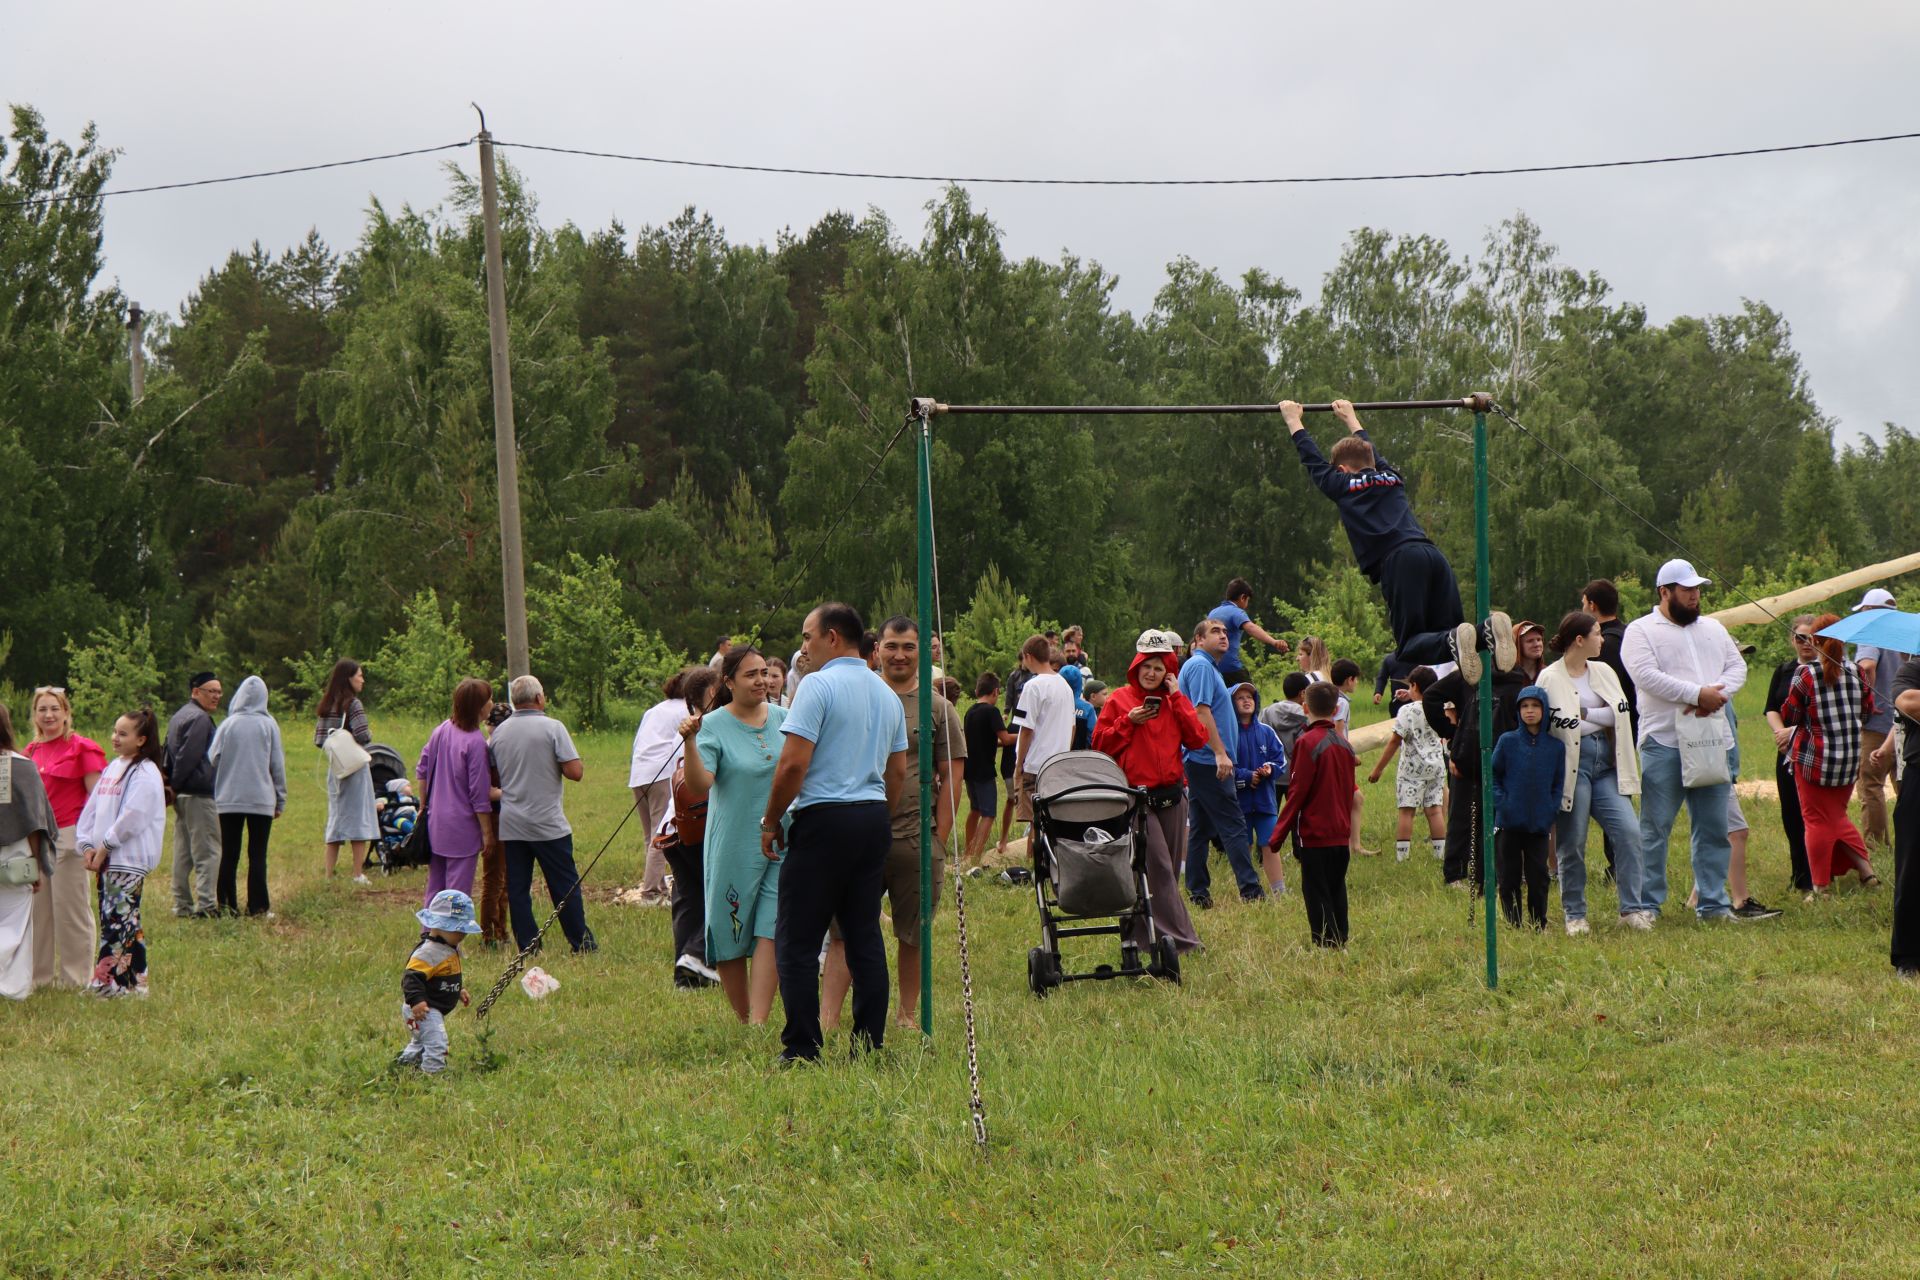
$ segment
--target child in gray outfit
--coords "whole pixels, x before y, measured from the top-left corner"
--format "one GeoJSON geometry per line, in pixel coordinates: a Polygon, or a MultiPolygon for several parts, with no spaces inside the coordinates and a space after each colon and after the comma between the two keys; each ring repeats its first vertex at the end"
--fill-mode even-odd
{"type": "Polygon", "coordinates": [[[460,948],[465,936],[481,932],[470,896],[451,888],[437,893],[427,906],[415,914],[425,929],[405,968],[402,980],[403,1015],[411,1034],[409,1043],[396,1059],[395,1066],[415,1067],[431,1075],[446,1067],[448,1043],[444,1020],[458,1005],[470,1004],[470,995],[463,987],[460,948]]]}

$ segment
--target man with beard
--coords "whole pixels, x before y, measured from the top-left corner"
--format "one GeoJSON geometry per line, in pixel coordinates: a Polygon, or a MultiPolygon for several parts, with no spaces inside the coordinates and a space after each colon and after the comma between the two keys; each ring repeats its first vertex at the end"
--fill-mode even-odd
{"type": "Polygon", "coordinates": [[[1619,884],[1623,921],[1636,929],[1651,929],[1665,900],[1668,842],[1678,810],[1684,801],[1690,818],[1693,878],[1698,892],[1697,913],[1701,919],[1734,918],[1725,888],[1731,851],[1728,829],[1729,780],[1687,787],[1683,779],[1680,744],[1703,719],[1717,720],[1722,733],[1731,737],[1724,709],[1747,678],[1746,664],[1723,624],[1700,615],[1700,587],[1709,583],[1687,561],[1675,559],[1662,565],[1656,578],[1658,610],[1634,621],[1626,629],[1621,655],[1637,690],[1642,780],[1641,827],[1643,855],[1638,885],[1619,884]]]}

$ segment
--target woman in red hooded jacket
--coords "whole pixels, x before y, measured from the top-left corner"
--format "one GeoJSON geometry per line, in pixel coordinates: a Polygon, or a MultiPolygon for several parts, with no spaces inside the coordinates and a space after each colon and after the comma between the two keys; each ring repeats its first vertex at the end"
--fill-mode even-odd
{"type": "MultiPolygon", "coordinates": [[[[1169,670],[1173,651],[1163,632],[1150,631],[1142,635],[1125,685],[1110,694],[1099,716],[1091,741],[1092,747],[1114,758],[1131,784],[1148,791],[1148,812],[1145,827],[1145,853],[1154,921],[1160,932],[1172,938],[1182,954],[1201,945],[1179,888],[1174,850],[1186,848],[1185,772],[1181,748],[1198,748],[1208,739],[1192,702],[1180,692],[1169,670]]],[[[1139,946],[1146,946],[1144,921],[1130,941],[1139,946]]]]}

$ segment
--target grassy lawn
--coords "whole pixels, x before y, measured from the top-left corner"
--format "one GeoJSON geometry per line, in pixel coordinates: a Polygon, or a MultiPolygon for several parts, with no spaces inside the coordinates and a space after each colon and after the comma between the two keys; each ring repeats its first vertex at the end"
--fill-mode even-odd
{"type": "MultiPolygon", "coordinates": [[[[1479,925],[1427,855],[1393,863],[1391,776],[1370,790],[1366,842],[1389,853],[1352,871],[1354,943],[1344,955],[1311,950],[1299,897],[1198,916],[1207,949],[1178,988],[1147,982],[1079,983],[1040,1003],[1025,991],[1025,954],[1038,935],[1030,894],[975,879],[968,894],[990,1150],[970,1140],[951,890],[936,924],[937,1034],[931,1046],[898,1035],[876,1061],[777,1071],[775,1030],[737,1027],[718,993],[671,990],[668,914],[606,901],[640,874],[639,833],[624,829],[590,884],[597,956],[545,960],[564,987],[537,1005],[511,989],[492,1015],[495,1069],[478,1067],[471,1012],[450,1018],[454,1065],[438,1080],[386,1072],[403,1039],[396,998],[422,877],[416,873],[364,891],[319,877],[324,796],[304,726],[288,726],[294,796],[273,837],[274,922],[172,920],[165,865],[146,893],[154,997],[105,1005],[51,991],[0,1009],[5,1089],[0,1273],[11,1276],[298,1275],[1238,1275],[1419,1276],[1915,1275],[1920,1205],[1911,1195],[1920,991],[1893,979],[1886,957],[1891,892],[1847,890],[1815,908],[1797,900],[1773,802],[1749,802],[1754,892],[1789,912],[1773,923],[1700,926],[1680,906],[1690,885],[1680,836],[1668,915],[1650,936],[1617,929],[1597,884],[1591,938],[1538,936],[1502,929],[1502,986],[1484,990],[1479,925]]],[[[588,776],[569,802],[583,865],[623,810],[628,734],[582,736],[588,776]]],[[[1771,762],[1755,687],[1741,699],[1749,777],[1771,762]]],[[[413,760],[427,729],[374,715],[376,733],[413,760]]],[[[477,999],[507,958],[474,945],[466,962],[477,999]]]]}

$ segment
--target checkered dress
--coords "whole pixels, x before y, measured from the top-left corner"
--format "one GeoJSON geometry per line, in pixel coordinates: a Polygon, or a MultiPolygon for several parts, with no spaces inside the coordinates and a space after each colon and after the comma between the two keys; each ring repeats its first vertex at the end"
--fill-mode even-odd
{"type": "Polygon", "coordinates": [[[1804,777],[1815,785],[1829,787],[1852,786],[1857,780],[1861,764],[1861,731],[1864,720],[1873,714],[1875,705],[1872,688],[1863,683],[1854,664],[1842,661],[1841,677],[1833,686],[1823,682],[1820,663],[1801,667],[1794,677],[1782,710],[1782,720],[1797,727],[1788,749],[1789,762],[1796,777],[1804,777]]]}

